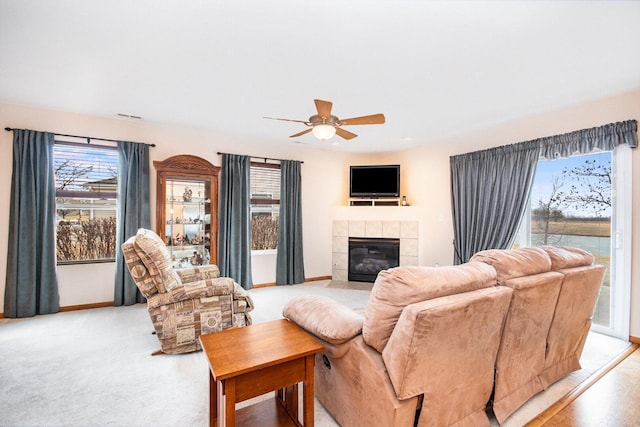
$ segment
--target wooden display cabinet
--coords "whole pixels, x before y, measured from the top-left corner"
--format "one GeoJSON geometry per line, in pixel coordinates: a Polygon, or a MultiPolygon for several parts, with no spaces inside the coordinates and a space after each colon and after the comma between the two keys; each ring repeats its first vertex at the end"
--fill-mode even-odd
{"type": "Polygon", "coordinates": [[[218,195],[218,178],[220,169],[204,159],[191,155],[177,155],[161,161],[153,161],[157,174],[156,223],[157,233],[165,242],[171,254],[175,269],[217,263],[218,195]]]}

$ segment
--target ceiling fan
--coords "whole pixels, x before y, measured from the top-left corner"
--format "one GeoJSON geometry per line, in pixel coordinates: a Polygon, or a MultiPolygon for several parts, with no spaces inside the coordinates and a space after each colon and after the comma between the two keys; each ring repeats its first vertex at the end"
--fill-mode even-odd
{"type": "Polygon", "coordinates": [[[326,140],[330,138],[335,134],[345,139],[349,140],[356,137],[357,135],[342,128],[342,126],[353,125],[380,124],[386,123],[384,114],[377,114],[346,119],[339,119],[337,116],[331,115],[332,106],[332,102],[316,99],[314,101],[316,106],[317,114],[313,115],[307,120],[298,120],[281,118],[263,117],[267,119],[287,121],[302,123],[310,128],[290,136],[291,138],[300,136],[310,132],[312,132],[317,139],[326,140]]]}

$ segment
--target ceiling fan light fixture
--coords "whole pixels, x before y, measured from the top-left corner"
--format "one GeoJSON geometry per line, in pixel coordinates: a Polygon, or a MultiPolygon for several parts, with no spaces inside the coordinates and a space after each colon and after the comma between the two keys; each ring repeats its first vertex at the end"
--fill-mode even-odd
{"type": "Polygon", "coordinates": [[[313,127],[312,131],[315,137],[321,140],[327,140],[331,138],[336,133],[336,129],[334,126],[325,124],[320,124],[313,127]]]}

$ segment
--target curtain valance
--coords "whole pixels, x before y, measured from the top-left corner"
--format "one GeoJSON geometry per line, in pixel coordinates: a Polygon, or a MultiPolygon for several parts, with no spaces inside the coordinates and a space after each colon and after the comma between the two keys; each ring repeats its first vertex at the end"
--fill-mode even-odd
{"type": "Polygon", "coordinates": [[[605,125],[554,136],[542,138],[522,143],[522,144],[537,143],[541,149],[541,157],[546,159],[565,158],[577,154],[586,154],[596,151],[613,151],[618,145],[627,144],[632,148],[636,148],[638,144],[637,129],[637,120],[627,120],[629,121],[618,122],[605,125]]]}

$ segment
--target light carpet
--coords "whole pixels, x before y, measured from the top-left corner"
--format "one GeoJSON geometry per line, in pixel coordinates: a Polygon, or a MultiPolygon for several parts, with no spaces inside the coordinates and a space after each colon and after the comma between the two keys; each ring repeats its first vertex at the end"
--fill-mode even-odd
{"type": "MultiPolygon", "coordinates": [[[[114,307],[68,312],[23,319],[0,319],[0,426],[208,426],[208,366],[203,352],[178,355],[149,356],[151,352],[159,348],[157,338],[151,334],[152,326],[145,304],[127,307],[114,307]]],[[[508,420],[506,427],[520,426],[550,405],[623,350],[629,343],[595,334],[590,334],[582,361],[584,368],[568,377],[534,398],[508,420]]],[[[255,324],[280,318],[283,305],[296,295],[312,294],[329,296],[352,308],[363,308],[368,301],[369,291],[328,286],[329,280],[296,285],[254,289],[250,291],[256,306],[252,314],[255,324]]],[[[316,400],[315,413],[316,425],[321,427],[338,425],[316,400]]]]}

